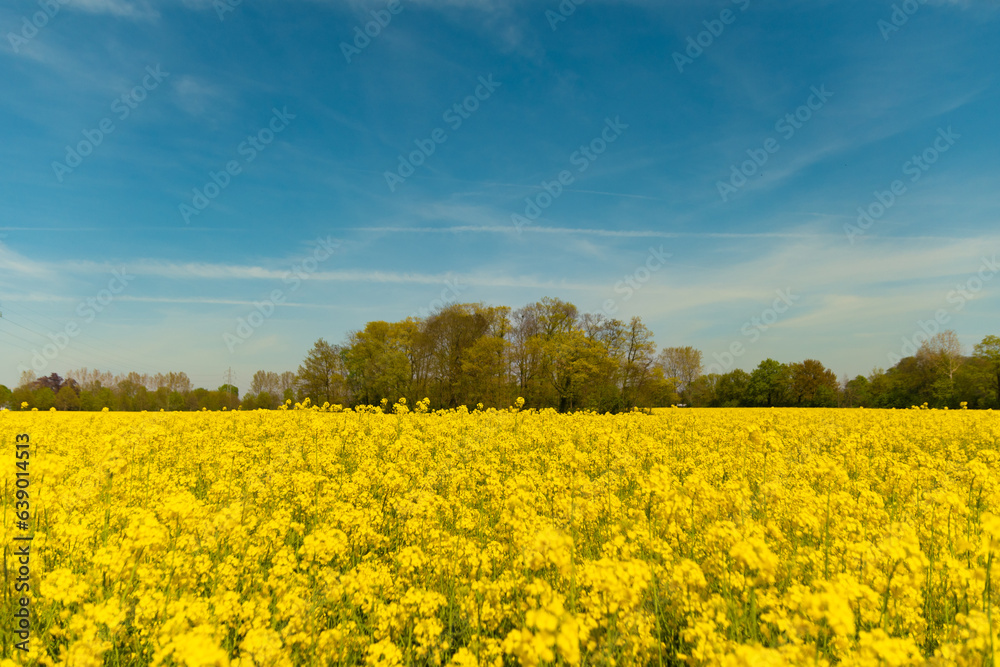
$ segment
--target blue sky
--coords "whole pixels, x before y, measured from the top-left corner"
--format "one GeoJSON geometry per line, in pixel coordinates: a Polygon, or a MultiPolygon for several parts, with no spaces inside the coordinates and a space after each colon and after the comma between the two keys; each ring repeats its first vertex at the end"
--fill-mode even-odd
{"type": "Polygon", "coordinates": [[[967,348],[998,329],[1000,278],[996,278],[1000,134],[996,126],[999,9],[989,2],[733,2],[445,0],[244,0],[48,0],[11,0],[0,7],[0,134],[4,149],[0,177],[0,383],[15,385],[24,367],[46,374],[82,367],[155,373],[182,369],[200,386],[217,387],[230,366],[244,391],[254,370],[294,370],[319,336],[336,343],[371,319],[401,320],[447,300],[521,306],[548,295],[573,302],[583,311],[642,317],[661,346],[694,345],[716,369],[751,368],[767,356],[788,362],[817,357],[842,376],[887,366],[922,329],[953,328],[967,348]],[[858,226],[859,207],[874,214],[858,226]]]}

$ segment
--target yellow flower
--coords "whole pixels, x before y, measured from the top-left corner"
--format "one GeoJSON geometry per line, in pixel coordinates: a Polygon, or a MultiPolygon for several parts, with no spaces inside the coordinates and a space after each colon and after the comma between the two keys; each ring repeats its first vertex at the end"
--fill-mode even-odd
{"type": "Polygon", "coordinates": [[[370,646],[367,651],[365,664],[375,667],[392,667],[398,665],[402,665],[403,654],[399,647],[394,644],[388,639],[384,639],[370,646]]]}
{"type": "Polygon", "coordinates": [[[730,409],[561,415],[552,410],[526,410],[520,398],[507,410],[431,409],[427,399],[356,408],[285,402],[283,411],[169,412],[41,415],[37,409],[0,413],[0,437],[13,461],[15,434],[32,434],[29,485],[6,494],[8,571],[14,596],[25,496],[34,533],[25,595],[34,619],[27,664],[236,665],[348,664],[399,665],[607,664],[774,665],[981,665],[999,645],[995,586],[1000,577],[1000,425],[991,411],[730,409]]]}

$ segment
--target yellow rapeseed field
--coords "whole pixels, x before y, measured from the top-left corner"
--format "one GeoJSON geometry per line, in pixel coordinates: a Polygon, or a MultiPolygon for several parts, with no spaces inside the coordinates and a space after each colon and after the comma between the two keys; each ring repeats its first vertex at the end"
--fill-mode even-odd
{"type": "Polygon", "coordinates": [[[392,415],[376,409],[126,414],[35,412],[0,412],[0,473],[4,481],[3,665],[537,665],[1000,665],[1000,596],[994,591],[1000,571],[1000,415],[994,412],[759,409],[666,410],[653,415],[559,415],[552,411],[437,411],[397,404],[392,415]],[[19,536],[30,535],[30,650],[16,649],[19,605],[19,536]],[[17,526],[15,436],[30,435],[29,530],[17,526]]]}

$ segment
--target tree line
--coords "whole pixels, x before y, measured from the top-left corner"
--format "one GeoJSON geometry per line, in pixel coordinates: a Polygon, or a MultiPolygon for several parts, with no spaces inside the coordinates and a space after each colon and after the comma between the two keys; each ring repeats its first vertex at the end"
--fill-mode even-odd
{"type": "Polygon", "coordinates": [[[937,334],[922,344],[913,356],[906,357],[887,370],[878,367],[868,374],[839,382],[833,372],[814,359],[787,365],[771,359],[764,360],[751,373],[738,369],[726,373],[702,375],[681,390],[682,400],[689,405],[707,407],[839,407],[906,408],[925,405],[930,408],[1000,409],[1000,336],[987,336],[975,346],[971,355],[963,355],[955,332],[949,330],[937,334]]]}
{"type": "Polygon", "coordinates": [[[411,405],[427,397],[434,408],[506,407],[523,397],[526,407],[607,412],[675,405],[699,407],[844,407],[903,408],[926,404],[930,407],[1000,408],[1000,336],[987,336],[966,356],[954,331],[939,332],[890,369],[839,381],[835,373],[815,358],[789,364],[766,358],[752,372],[703,373],[702,352],[690,346],[657,349],[651,332],[638,316],[625,321],[579,311],[572,303],[546,298],[517,310],[480,304],[453,304],[427,315],[394,322],[372,321],[337,345],[318,339],[296,372],[257,371],[245,396],[226,383],[214,390],[193,387],[186,373],[113,375],[85,369],[39,378],[26,374],[14,391],[0,385],[0,407],[70,410],[168,410],[275,409],[292,401],[353,407],[406,398],[411,405]]]}
{"type": "MultiPolygon", "coordinates": [[[[84,368],[67,372],[66,379],[55,373],[37,379],[31,371],[23,373],[18,387],[12,390],[0,384],[0,406],[18,410],[26,403],[29,408],[67,410],[100,411],[106,408],[117,411],[169,410],[178,411],[237,409],[240,405],[237,387],[225,384],[214,390],[194,387],[189,377],[183,372],[150,375],[137,373],[117,374],[84,368]]],[[[289,372],[285,375],[289,386],[294,386],[294,373],[289,372]]]]}

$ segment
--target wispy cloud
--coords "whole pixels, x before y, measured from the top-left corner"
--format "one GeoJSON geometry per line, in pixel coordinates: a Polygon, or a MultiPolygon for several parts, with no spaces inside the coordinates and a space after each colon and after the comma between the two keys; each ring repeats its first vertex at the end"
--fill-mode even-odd
{"type": "MultiPolygon", "coordinates": [[[[154,260],[133,260],[128,262],[126,269],[128,273],[140,276],[158,277],[174,280],[228,280],[281,281],[295,275],[287,269],[275,269],[258,266],[200,263],[173,263],[154,260]]],[[[369,270],[340,270],[336,271],[318,271],[308,274],[308,282],[374,283],[426,285],[437,286],[457,276],[452,272],[435,274],[369,270]]],[[[592,289],[595,285],[565,280],[548,280],[525,276],[485,275],[462,275],[461,280],[468,285],[542,288],[580,290],[592,289]]],[[[122,265],[89,261],[71,261],[58,264],[63,272],[94,275],[104,275],[115,269],[121,269],[122,265]]]]}
{"type": "MultiPolygon", "coordinates": [[[[121,266],[137,277],[86,334],[112,350],[133,343],[168,366],[217,370],[221,333],[254,302],[286,284],[288,271],[308,255],[307,240],[333,234],[344,245],[304,280],[265,336],[254,337],[251,364],[293,370],[317,335],[334,341],[367,321],[405,317],[437,299],[450,279],[465,287],[458,299],[519,307],[548,295],[570,300],[589,313],[616,298],[621,317],[639,315],[663,342],[711,347],[773,301],[776,288],[801,292],[802,302],[782,320],[769,354],[811,356],[862,371],[857,338],[912,328],[997,247],[997,154],[994,22],[995,1],[928,0],[887,43],[876,25],[892,8],[838,2],[755,4],[680,75],[670,58],[718,12],[695,0],[586,0],[554,31],[544,12],[559,9],[559,0],[402,0],[403,11],[377,31],[369,23],[387,0],[245,0],[220,22],[214,0],[70,0],[16,52],[2,39],[5,94],[0,101],[0,125],[9,157],[0,168],[0,300],[34,301],[25,307],[61,321],[84,299],[100,294],[121,266]],[[899,175],[903,161],[925,148],[941,125],[952,125],[963,139],[851,246],[842,229],[899,175]],[[825,84],[834,95],[729,202],[721,201],[715,183],[777,131],[774,123],[807,101],[811,86],[825,84]],[[570,156],[599,132],[605,119],[620,114],[629,132],[582,172],[570,156]],[[141,84],[144,66],[159,63],[171,74],[165,85],[125,116],[110,106],[141,84]],[[621,283],[642,269],[652,247],[673,255],[627,300],[621,283]],[[414,151],[429,153],[397,192],[389,193],[384,173],[414,151]],[[299,119],[278,139],[263,124],[271,107],[286,105],[299,119]],[[54,180],[52,162],[68,156],[69,148],[90,153],[65,183],[54,180]],[[356,27],[377,34],[361,55],[346,63],[340,43],[354,41],[356,27]],[[184,226],[177,209],[198,192],[206,199],[195,229],[184,226]],[[486,105],[474,95],[476,77],[491,74],[503,84],[486,105]],[[510,216],[527,214],[527,198],[542,209],[529,225],[516,230],[510,216]],[[556,196],[552,184],[563,169],[574,177],[556,196]],[[430,139],[439,127],[448,139],[430,139]]],[[[1000,286],[994,279],[961,314],[960,335],[993,333],[1000,286]]],[[[36,0],[17,0],[0,6],[0,22],[16,32],[39,9],[36,0]]],[[[0,363],[0,382],[16,380],[14,367],[0,363]]]]}
{"type": "Polygon", "coordinates": [[[176,102],[178,106],[191,115],[199,116],[214,108],[219,102],[232,97],[235,93],[231,91],[227,91],[224,87],[190,75],[182,75],[175,78],[172,82],[176,102]]]}
{"type": "Polygon", "coordinates": [[[121,18],[148,20],[159,18],[159,12],[146,0],[61,0],[67,7],[95,14],[109,14],[121,18]]]}
{"type": "MultiPolygon", "coordinates": [[[[666,232],[651,230],[624,230],[526,226],[520,228],[521,233],[579,236],[592,236],[626,238],[728,238],[732,239],[747,238],[816,238],[816,233],[772,232],[749,233],[709,232],[666,232]]],[[[467,226],[427,227],[382,227],[348,228],[352,231],[360,231],[380,233],[455,234],[472,233],[504,234],[517,236],[518,230],[512,226],[467,226]]]]}
{"type": "Polygon", "coordinates": [[[48,278],[55,274],[44,264],[30,259],[14,251],[4,244],[0,242],[0,281],[33,278],[48,278]]]}

